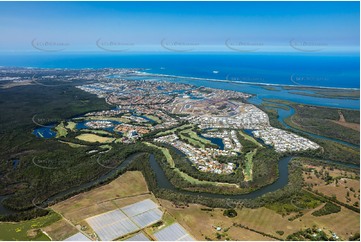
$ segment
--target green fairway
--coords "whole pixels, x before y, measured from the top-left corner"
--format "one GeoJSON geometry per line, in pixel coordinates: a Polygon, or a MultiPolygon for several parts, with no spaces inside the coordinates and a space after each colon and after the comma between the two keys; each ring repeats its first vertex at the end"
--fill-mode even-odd
{"type": "Polygon", "coordinates": [[[146,115],[144,116],[150,119],[159,124],[160,122],[161,124],[161,121],[158,117],[151,115],[146,115]]]}
{"type": "Polygon", "coordinates": [[[175,168],[174,171],[175,171],[185,180],[193,184],[206,185],[222,186],[235,187],[239,188],[240,187],[236,184],[228,183],[214,182],[210,181],[206,181],[200,180],[190,176],[187,174],[181,171],[177,168],[175,168]]]}
{"type": "Polygon", "coordinates": [[[177,131],[193,127],[193,125],[189,124],[185,124],[187,125],[184,125],[174,128],[173,129],[162,132],[157,133],[156,137],[157,135],[157,137],[166,135],[173,134],[177,131]]]}
{"type": "Polygon", "coordinates": [[[245,138],[245,139],[250,141],[257,145],[257,146],[261,146],[259,147],[263,146],[252,137],[241,131],[238,132],[245,138]]]}
{"type": "Polygon", "coordinates": [[[173,159],[169,152],[170,151],[166,148],[157,146],[151,143],[145,142],[143,143],[145,144],[152,147],[159,149],[160,149],[165,156],[171,168],[174,168],[175,166],[174,160],[173,159]]]}
{"type": "Polygon", "coordinates": [[[76,123],[71,121],[69,121],[68,123],[67,121],[66,129],[71,130],[69,131],[74,131],[76,127],[76,123]]]}
{"type": "Polygon", "coordinates": [[[256,154],[257,150],[257,149],[252,150],[254,151],[248,152],[245,156],[246,160],[244,172],[244,180],[247,181],[251,181],[253,178],[253,171],[252,173],[253,167],[253,156],[256,154]]]}
{"type": "Polygon", "coordinates": [[[63,120],[60,124],[55,127],[56,132],[57,134],[56,133],[56,138],[62,137],[66,137],[68,133],[68,132],[64,125],[64,124],[63,120]]]}
{"type": "Polygon", "coordinates": [[[201,137],[197,135],[198,134],[190,129],[188,129],[181,131],[179,134],[180,138],[183,139],[187,140],[188,143],[197,147],[204,148],[202,149],[206,148],[206,145],[211,145],[212,143],[208,140],[201,137]]]}
{"type": "Polygon", "coordinates": [[[0,240],[10,241],[11,240],[30,241],[28,240],[47,241],[51,239],[44,234],[38,229],[45,227],[57,221],[62,217],[56,213],[52,211],[49,215],[42,217],[26,221],[12,223],[4,222],[0,222],[0,240]],[[34,237],[28,235],[28,230],[32,230],[34,233],[34,237]]]}

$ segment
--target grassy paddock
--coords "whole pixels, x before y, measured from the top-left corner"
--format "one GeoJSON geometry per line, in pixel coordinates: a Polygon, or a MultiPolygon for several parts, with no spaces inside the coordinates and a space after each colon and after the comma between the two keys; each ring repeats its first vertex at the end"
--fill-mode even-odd
{"type": "Polygon", "coordinates": [[[13,223],[3,222],[0,223],[0,240],[10,241],[13,240],[27,241],[30,240],[47,241],[51,239],[39,230],[36,230],[49,225],[57,221],[61,218],[57,213],[52,212],[46,216],[25,221],[13,223]],[[30,230],[34,231],[34,236],[32,236],[27,232],[30,230]]]}
{"type": "Polygon", "coordinates": [[[96,142],[103,143],[110,143],[114,141],[115,139],[116,138],[111,138],[99,136],[94,134],[84,133],[86,134],[83,134],[76,136],[77,139],[88,142],[92,143],[96,142]]]}

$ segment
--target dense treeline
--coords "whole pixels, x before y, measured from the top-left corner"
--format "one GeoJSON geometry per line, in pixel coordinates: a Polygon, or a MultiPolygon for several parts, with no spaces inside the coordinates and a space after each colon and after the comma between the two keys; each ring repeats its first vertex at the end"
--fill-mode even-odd
{"type": "Polygon", "coordinates": [[[313,212],[312,215],[315,216],[322,216],[334,213],[337,213],[341,211],[341,207],[333,203],[329,202],[327,202],[322,208],[318,210],[313,212]]]}
{"type": "MultiPolygon", "coordinates": [[[[323,139],[315,138],[300,131],[294,130],[289,130],[289,131],[309,139],[319,144],[322,148],[318,150],[314,151],[308,151],[304,152],[305,156],[309,156],[309,157],[327,160],[331,160],[349,163],[360,164],[360,151],[354,148],[332,141],[323,139]]],[[[277,111],[272,109],[268,109],[262,106],[258,106],[269,115],[270,124],[275,127],[287,130],[277,119],[278,115],[277,111]]]]}
{"type": "Polygon", "coordinates": [[[246,139],[243,135],[239,134],[237,134],[237,137],[240,142],[242,145],[242,153],[245,154],[252,151],[260,146],[258,146],[258,145],[251,141],[246,139]]]}
{"type": "Polygon", "coordinates": [[[86,182],[94,180],[109,172],[132,154],[140,152],[152,151],[149,147],[140,143],[132,145],[115,144],[112,150],[103,154],[87,154],[84,148],[72,149],[66,145],[61,149],[57,149],[51,152],[36,153],[36,155],[24,156],[22,160],[22,165],[21,169],[8,173],[11,182],[25,182],[29,184],[28,188],[16,191],[14,194],[3,201],[3,205],[15,210],[24,210],[34,207],[33,201],[35,198],[37,203],[45,200],[49,197],[55,194],[66,190],[72,187],[79,186],[86,182]]]}
{"type": "Polygon", "coordinates": [[[279,154],[272,149],[266,148],[259,148],[253,158],[253,179],[248,185],[255,188],[261,187],[267,184],[269,184],[275,181],[278,177],[278,161],[281,157],[279,154]]]}
{"type": "Polygon", "coordinates": [[[34,218],[45,216],[49,214],[50,210],[35,208],[33,209],[16,213],[8,215],[0,215],[0,221],[9,222],[16,222],[33,219],[34,218]]]}

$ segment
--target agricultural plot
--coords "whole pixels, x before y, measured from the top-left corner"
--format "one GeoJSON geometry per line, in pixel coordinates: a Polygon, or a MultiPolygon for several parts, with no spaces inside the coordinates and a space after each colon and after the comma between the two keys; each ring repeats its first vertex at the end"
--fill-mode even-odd
{"type": "Polygon", "coordinates": [[[176,223],[173,224],[155,233],[154,236],[157,240],[162,241],[194,241],[195,239],[190,236],[187,232],[180,224],[176,223]]]}
{"type": "Polygon", "coordinates": [[[86,221],[92,228],[94,230],[101,240],[105,240],[107,241],[115,239],[137,231],[161,220],[163,213],[158,207],[158,205],[149,199],[147,199],[128,206],[99,215],[86,219],[86,221]]]}
{"type": "Polygon", "coordinates": [[[131,218],[139,227],[143,228],[155,223],[156,222],[161,220],[163,214],[162,211],[157,208],[153,209],[137,215],[131,218]]]}
{"type": "Polygon", "coordinates": [[[74,235],[69,237],[70,238],[68,238],[63,241],[91,241],[90,239],[80,232],[79,232],[75,234],[74,235]]]}
{"type": "Polygon", "coordinates": [[[121,208],[121,209],[127,216],[132,217],[140,214],[153,209],[158,208],[158,205],[151,200],[150,199],[146,199],[146,200],[141,201],[125,207],[121,208]]]}
{"type": "Polygon", "coordinates": [[[137,231],[139,228],[123,213],[119,210],[115,210],[113,211],[86,219],[87,222],[97,234],[101,240],[109,241],[125,235],[129,233],[137,231]]]}
{"type": "Polygon", "coordinates": [[[147,238],[143,233],[139,233],[125,240],[126,241],[150,241],[149,238],[147,238]]]}

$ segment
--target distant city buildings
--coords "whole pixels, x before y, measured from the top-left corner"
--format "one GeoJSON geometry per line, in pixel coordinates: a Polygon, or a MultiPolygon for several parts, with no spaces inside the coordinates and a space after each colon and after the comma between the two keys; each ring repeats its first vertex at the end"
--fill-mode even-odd
{"type": "MultiPolygon", "coordinates": [[[[126,143],[138,139],[149,132],[166,130],[178,126],[182,123],[189,123],[202,130],[202,135],[206,137],[221,138],[224,145],[224,150],[213,148],[201,148],[195,147],[186,140],[181,140],[176,134],[166,135],[156,138],[154,142],[166,143],[185,153],[191,162],[201,171],[222,174],[232,173],[235,167],[233,163],[223,164],[217,160],[219,156],[235,156],[242,151],[242,145],[238,139],[238,130],[249,129],[255,137],[262,139],[266,145],[270,145],[278,152],[293,152],[320,148],[317,144],[307,139],[292,133],[279,129],[270,126],[268,115],[254,105],[243,102],[252,95],[239,92],[203,87],[197,87],[186,84],[162,81],[146,80],[121,80],[122,75],[137,74],[137,70],[121,70],[113,69],[101,75],[97,73],[97,82],[89,84],[78,86],[79,89],[98,95],[112,105],[117,105],[117,109],[95,112],[87,115],[101,115],[113,117],[121,116],[123,122],[115,127],[116,131],[123,133],[122,142],[126,143]],[[147,116],[154,117],[152,123],[147,116]]],[[[95,128],[110,125],[109,123],[89,122],[95,128]]],[[[90,77],[86,75],[82,78],[90,77]]]]}

